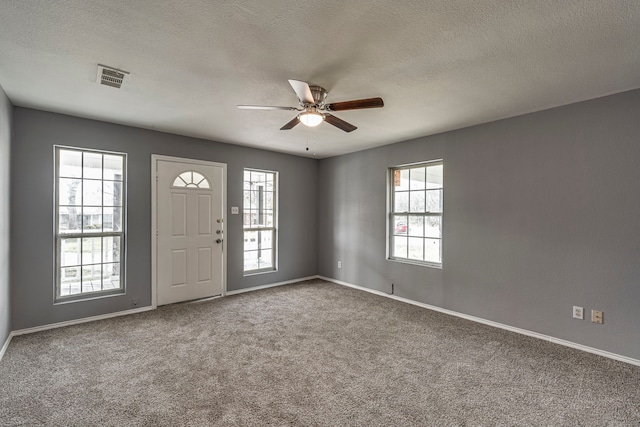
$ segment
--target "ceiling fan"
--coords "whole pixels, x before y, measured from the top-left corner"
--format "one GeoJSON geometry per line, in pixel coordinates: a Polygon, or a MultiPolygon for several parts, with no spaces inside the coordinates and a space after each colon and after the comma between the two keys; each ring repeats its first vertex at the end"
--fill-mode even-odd
{"type": "Polygon", "coordinates": [[[323,87],[296,80],[289,80],[290,84],[297,95],[299,104],[298,107],[268,106],[244,105],[238,105],[238,109],[273,110],[283,110],[296,111],[301,112],[279,130],[288,130],[293,128],[299,123],[312,127],[318,125],[324,121],[346,132],[350,132],[358,128],[330,113],[337,111],[341,111],[371,108],[379,108],[384,106],[383,100],[379,97],[333,103],[324,103],[328,93],[323,87]]]}

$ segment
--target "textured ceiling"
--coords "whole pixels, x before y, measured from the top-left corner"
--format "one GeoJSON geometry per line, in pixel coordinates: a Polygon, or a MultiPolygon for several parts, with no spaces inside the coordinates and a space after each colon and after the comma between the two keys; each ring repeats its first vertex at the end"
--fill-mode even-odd
{"type": "Polygon", "coordinates": [[[0,4],[0,82],[13,104],[208,139],[321,158],[459,128],[640,87],[640,0],[502,0],[414,0],[378,1],[372,0],[168,1],[2,0],[0,4]],[[328,102],[381,96],[385,102],[385,108],[335,113],[359,129],[347,134],[327,124],[312,129],[300,125],[289,131],[278,130],[295,115],[289,111],[245,111],[236,109],[237,104],[297,105],[296,98],[286,79],[298,79],[324,86],[329,91],[328,102]],[[95,83],[98,62],[131,72],[125,85],[119,90],[95,83]]]}

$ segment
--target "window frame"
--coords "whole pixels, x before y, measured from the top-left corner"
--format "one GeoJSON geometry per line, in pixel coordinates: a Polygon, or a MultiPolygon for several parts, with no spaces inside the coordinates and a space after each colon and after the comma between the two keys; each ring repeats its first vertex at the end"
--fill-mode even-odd
{"type": "MultiPolygon", "coordinates": [[[[127,205],[128,157],[126,153],[104,150],[58,145],[54,145],[54,177],[53,181],[54,211],[53,243],[54,247],[54,279],[53,294],[54,304],[63,304],[126,294],[127,222],[127,205]],[[91,153],[122,157],[122,186],[121,193],[122,197],[121,214],[121,231],[86,232],[82,224],[79,232],[71,233],[60,233],[60,186],[59,182],[60,176],[60,151],[74,151],[80,153],[83,157],[81,165],[84,164],[84,153],[91,153]],[[61,273],[62,269],[62,240],[71,238],[112,237],[120,237],[119,280],[120,288],[84,292],[68,295],[62,295],[61,273]]],[[[115,182],[118,180],[104,180],[104,158],[103,156],[102,176],[99,180],[104,187],[104,181],[111,181],[115,182]]],[[[79,267],[81,276],[80,281],[82,288],[82,270],[84,265],[81,257],[79,267]]],[[[84,170],[80,177],[65,177],[79,179],[82,183],[84,179],[84,170]]],[[[105,209],[104,198],[99,208],[105,209]]],[[[84,199],[79,208],[84,209],[84,199]]],[[[99,262],[101,266],[112,263],[99,262]]],[[[81,222],[84,218],[84,212],[81,212],[81,222]]],[[[97,178],[88,178],[97,182],[97,178]]]]}
{"type": "MultiPolygon", "coordinates": [[[[259,274],[269,273],[278,271],[278,227],[279,211],[278,207],[279,195],[279,172],[275,171],[252,168],[243,168],[243,176],[242,185],[243,197],[242,213],[243,241],[243,276],[249,276],[259,274]],[[273,175],[273,200],[272,205],[273,225],[269,227],[267,226],[249,226],[245,225],[245,209],[247,209],[244,202],[245,198],[245,192],[250,190],[245,189],[245,172],[253,172],[264,173],[273,175]],[[244,258],[246,253],[250,251],[255,251],[254,249],[246,250],[246,239],[245,237],[247,232],[263,232],[271,230],[272,234],[271,238],[272,240],[272,266],[265,268],[249,270],[245,270],[244,258]]],[[[258,239],[258,245],[260,245],[260,239],[258,239]]],[[[260,251],[259,247],[257,250],[260,251]]]]}
{"type": "MultiPolygon", "coordinates": [[[[443,265],[443,251],[444,229],[443,225],[444,217],[444,172],[442,179],[442,184],[439,189],[441,192],[441,202],[442,208],[440,212],[410,212],[410,210],[403,212],[394,212],[396,194],[394,182],[394,175],[396,170],[407,170],[424,167],[443,166],[444,171],[444,163],[443,159],[437,159],[390,167],[388,168],[387,217],[387,259],[392,261],[434,268],[442,269],[443,265]],[[440,262],[428,261],[395,256],[394,251],[395,223],[394,218],[398,215],[402,215],[407,216],[407,223],[411,216],[424,218],[429,217],[440,217],[440,237],[422,237],[422,239],[435,239],[440,240],[440,262]]],[[[425,191],[427,190],[426,185],[426,174],[425,177],[425,191]]],[[[409,224],[407,224],[407,238],[408,236],[408,228],[409,224]]],[[[439,188],[435,188],[431,190],[436,190],[439,188]]]]}

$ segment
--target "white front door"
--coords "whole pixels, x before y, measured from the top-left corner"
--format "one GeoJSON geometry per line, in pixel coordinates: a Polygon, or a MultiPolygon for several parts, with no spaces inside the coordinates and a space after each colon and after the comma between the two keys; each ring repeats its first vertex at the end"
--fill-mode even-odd
{"type": "Polygon", "coordinates": [[[157,160],[156,210],[157,216],[157,263],[157,304],[160,305],[220,295],[223,291],[224,271],[225,261],[223,248],[224,214],[224,168],[221,166],[165,160],[157,160]]]}

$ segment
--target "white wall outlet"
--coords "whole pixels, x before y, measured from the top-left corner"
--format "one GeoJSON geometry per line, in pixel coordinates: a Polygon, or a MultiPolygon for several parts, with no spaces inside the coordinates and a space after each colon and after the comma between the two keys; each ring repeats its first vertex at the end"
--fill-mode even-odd
{"type": "Polygon", "coordinates": [[[231,214],[239,214],[239,207],[231,207],[231,214]]]}
{"type": "Polygon", "coordinates": [[[337,264],[338,268],[341,268],[342,266],[341,260],[340,262],[339,260],[337,264]]]}
{"type": "Polygon", "coordinates": [[[592,310],[591,315],[592,313],[592,317],[591,321],[594,323],[602,324],[603,322],[603,312],[598,310],[592,310]]]}
{"type": "Polygon", "coordinates": [[[582,307],[577,306],[573,306],[573,318],[580,319],[584,319],[584,308],[582,307]]]}

